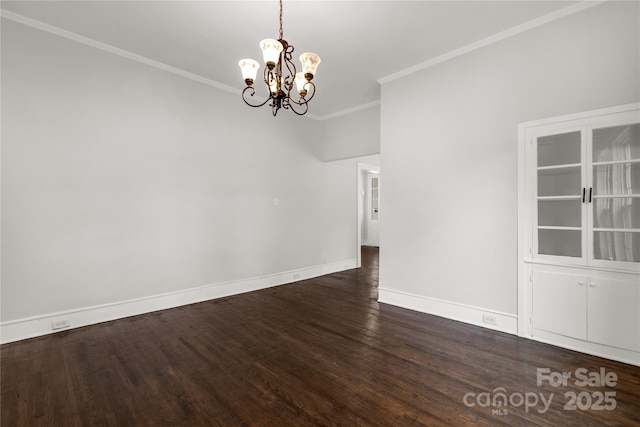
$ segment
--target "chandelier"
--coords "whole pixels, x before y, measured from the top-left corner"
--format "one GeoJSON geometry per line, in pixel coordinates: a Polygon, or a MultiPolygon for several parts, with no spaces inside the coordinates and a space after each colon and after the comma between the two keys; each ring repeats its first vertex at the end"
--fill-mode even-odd
{"type": "Polygon", "coordinates": [[[263,71],[263,80],[268,90],[269,96],[264,102],[251,103],[250,101],[256,92],[253,85],[256,78],[259,63],[251,59],[241,59],[239,63],[246,86],[242,93],[242,97],[245,103],[252,107],[260,107],[270,102],[273,116],[275,116],[280,108],[291,109],[296,115],[304,115],[308,110],[308,103],[315,94],[315,85],[312,81],[318,65],[321,61],[320,57],[314,53],[306,52],[299,57],[303,70],[298,73],[292,60],[293,46],[283,39],[282,20],[282,0],[280,0],[279,40],[265,39],[260,42],[265,64],[263,71]],[[294,81],[298,95],[297,100],[294,88],[294,81]]]}

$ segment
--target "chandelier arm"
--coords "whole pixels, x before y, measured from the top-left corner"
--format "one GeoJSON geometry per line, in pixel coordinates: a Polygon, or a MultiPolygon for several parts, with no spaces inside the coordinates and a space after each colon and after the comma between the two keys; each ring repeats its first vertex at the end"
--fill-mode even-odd
{"type": "Polygon", "coordinates": [[[285,97],[283,97],[281,101],[282,108],[287,109],[289,109],[289,98],[285,97]]]}
{"type": "Polygon", "coordinates": [[[293,104],[301,106],[304,105],[308,104],[308,100],[304,97],[300,97],[297,101],[295,99],[291,98],[289,98],[290,104],[293,104]]]}
{"type": "Polygon", "coordinates": [[[289,100],[293,102],[288,103],[288,108],[296,114],[300,116],[306,114],[309,108],[307,102],[299,103],[295,101],[292,99],[289,100]],[[297,108],[293,105],[304,106],[304,110],[300,112],[295,109],[297,108]]]}
{"type": "Polygon", "coordinates": [[[287,62],[291,64],[294,68],[295,70],[295,66],[292,61],[293,61],[293,56],[294,46],[290,45],[284,40],[281,39],[280,41],[286,48],[283,52],[283,54],[287,62]]]}
{"type": "Polygon", "coordinates": [[[304,84],[303,88],[307,90],[307,96],[310,92],[311,94],[312,95],[303,98],[308,102],[313,98],[316,92],[316,88],[314,83],[312,81],[308,81],[304,84]],[[313,89],[310,91],[308,88],[308,87],[313,89]]]}
{"type": "Polygon", "coordinates": [[[295,80],[296,70],[295,66],[291,60],[285,56],[285,65],[289,73],[289,75],[284,78],[283,81],[286,92],[287,97],[290,98],[291,92],[295,85],[295,80]]]}
{"type": "Polygon", "coordinates": [[[264,102],[258,104],[254,104],[250,103],[246,97],[246,93],[250,90],[249,96],[253,97],[254,96],[256,91],[255,90],[252,86],[246,86],[242,93],[242,98],[244,102],[248,105],[252,107],[260,107],[265,105],[271,98],[267,98],[264,102]]]}
{"type": "Polygon", "coordinates": [[[270,70],[266,67],[264,68],[263,73],[263,80],[267,88],[267,93],[269,94],[269,98],[273,98],[273,95],[271,91],[271,87],[269,83],[272,80],[276,80],[277,78],[277,65],[274,70],[270,70]]]}
{"type": "Polygon", "coordinates": [[[288,44],[286,40],[281,39],[277,40],[283,45],[283,50],[280,55],[280,60],[278,66],[280,70],[280,74],[283,79],[282,81],[292,85],[295,77],[295,70],[295,66],[292,61],[292,54],[294,47],[288,44]],[[290,75],[284,78],[283,67],[283,63],[290,75]],[[293,67],[294,71],[292,73],[291,67],[293,67]]]}

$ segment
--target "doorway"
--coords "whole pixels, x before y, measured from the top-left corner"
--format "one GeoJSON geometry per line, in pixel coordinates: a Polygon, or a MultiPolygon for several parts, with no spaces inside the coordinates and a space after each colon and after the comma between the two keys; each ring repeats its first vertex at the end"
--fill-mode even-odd
{"type": "Polygon", "coordinates": [[[358,218],[357,227],[357,245],[356,249],[357,255],[357,265],[359,269],[362,265],[362,255],[361,251],[363,246],[379,248],[380,244],[380,198],[381,180],[380,167],[375,165],[369,165],[358,162],[357,189],[357,214],[358,218]]]}

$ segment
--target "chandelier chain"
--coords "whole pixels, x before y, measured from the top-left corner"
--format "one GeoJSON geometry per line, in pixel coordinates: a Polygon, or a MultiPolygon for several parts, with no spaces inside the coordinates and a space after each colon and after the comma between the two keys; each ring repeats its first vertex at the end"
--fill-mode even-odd
{"type": "Polygon", "coordinates": [[[280,24],[279,29],[279,39],[282,40],[283,38],[283,0],[280,0],[279,4],[280,8],[279,23],[280,24]]]}

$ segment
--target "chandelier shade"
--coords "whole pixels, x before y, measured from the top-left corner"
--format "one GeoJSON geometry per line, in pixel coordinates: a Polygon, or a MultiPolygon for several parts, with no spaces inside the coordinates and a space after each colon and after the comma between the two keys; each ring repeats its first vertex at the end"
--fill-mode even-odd
{"type": "Polygon", "coordinates": [[[271,68],[278,64],[281,52],[283,51],[283,45],[278,41],[274,39],[265,39],[260,42],[260,47],[263,52],[264,64],[271,68]]]}
{"type": "Polygon", "coordinates": [[[250,59],[244,59],[238,62],[241,69],[243,78],[248,85],[253,84],[256,78],[258,68],[260,66],[258,62],[250,59]]]}
{"type": "Polygon", "coordinates": [[[268,92],[268,98],[263,102],[251,103],[256,92],[254,85],[260,65],[257,61],[250,59],[241,59],[239,63],[246,86],[242,92],[242,97],[245,103],[252,107],[260,107],[268,103],[275,117],[280,108],[289,109],[298,115],[305,115],[308,110],[308,102],[315,96],[315,85],[312,81],[316,73],[317,68],[321,61],[320,57],[314,53],[306,52],[299,56],[302,71],[298,72],[292,60],[294,47],[283,39],[282,22],[282,0],[280,0],[280,16],[279,39],[265,39],[258,43],[263,53],[264,66],[263,71],[263,81],[268,92]]]}
{"type": "Polygon", "coordinates": [[[320,57],[314,53],[306,52],[299,57],[299,59],[302,65],[303,71],[306,74],[310,74],[314,76],[317,68],[321,61],[320,57]]]}
{"type": "Polygon", "coordinates": [[[295,78],[296,86],[300,95],[305,97],[306,93],[305,85],[307,81],[305,77],[304,72],[297,72],[295,78]]]}

